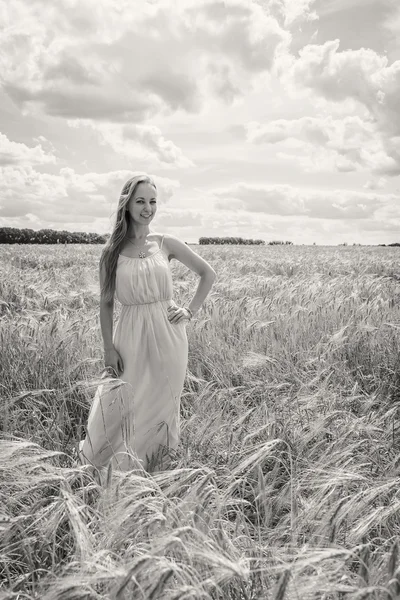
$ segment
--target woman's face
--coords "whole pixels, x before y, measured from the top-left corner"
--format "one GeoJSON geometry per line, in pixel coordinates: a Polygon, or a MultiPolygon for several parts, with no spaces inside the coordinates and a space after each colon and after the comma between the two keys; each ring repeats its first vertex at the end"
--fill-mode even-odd
{"type": "Polygon", "coordinates": [[[152,185],[146,182],[138,184],[132,197],[127,204],[127,211],[132,219],[137,223],[142,225],[150,223],[154,217],[157,209],[157,191],[152,185]]]}

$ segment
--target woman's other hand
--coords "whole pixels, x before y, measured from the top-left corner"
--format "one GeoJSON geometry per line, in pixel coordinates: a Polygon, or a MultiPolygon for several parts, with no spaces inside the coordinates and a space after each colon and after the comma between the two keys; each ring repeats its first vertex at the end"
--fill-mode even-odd
{"type": "Polygon", "coordinates": [[[104,360],[105,368],[109,373],[111,377],[118,377],[122,373],[124,368],[122,359],[120,355],[116,349],[113,347],[104,350],[104,360]]]}

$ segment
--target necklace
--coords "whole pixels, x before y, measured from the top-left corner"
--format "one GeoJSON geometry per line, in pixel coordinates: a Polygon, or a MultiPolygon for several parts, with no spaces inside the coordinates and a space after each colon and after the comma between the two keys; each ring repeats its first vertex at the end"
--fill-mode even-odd
{"type": "MultiPolygon", "coordinates": [[[[147,239],[146,237],[145,243],[138,246],[130,239],[132,238],[126,238],[134,247],[139,248],[143,248],[147,241],[147,239]]],[[[140,253],[139,251],[139,258],[145,258],[146,256],[145,252],[141,251],[140,253]]]]}

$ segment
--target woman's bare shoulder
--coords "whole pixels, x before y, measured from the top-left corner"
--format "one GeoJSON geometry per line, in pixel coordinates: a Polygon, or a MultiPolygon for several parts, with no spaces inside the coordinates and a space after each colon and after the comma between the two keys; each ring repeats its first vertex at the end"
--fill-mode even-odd
{"type": "Polygon", "coordinates": [[[170,249],[168,244],[168,240],[169,234],[160,232],[162,233],[160,233],[154,234],[158,236],[158,237],[157,241],[159,246],[162,247],[162,248],[164,252],[167,256],[169,261],[174,257],[171,255],[170,249]]]}
{"type": "Polygon", "coordinates": [[[184,242],[178,238],[178,237],[168,233],[158,232],[151,232],[152,239],[156,240],[160,247],[162,243],[162,246],[169,259],[175,258],[174,252],[173,248],[174,249],[178,243],[178,245],[184,244],[184,242]]]}

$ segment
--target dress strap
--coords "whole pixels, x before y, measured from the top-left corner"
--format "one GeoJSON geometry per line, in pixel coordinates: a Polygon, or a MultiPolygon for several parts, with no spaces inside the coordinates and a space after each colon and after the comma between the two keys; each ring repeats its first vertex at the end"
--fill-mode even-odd
{"type": "Polygon", "coordinates": [[[160,250],[161,249],[162,249],[164,239],[164,235],[163,233],[161,240],[160,250]]]}

